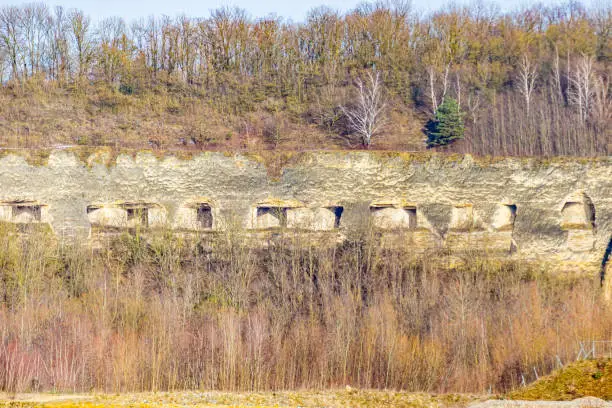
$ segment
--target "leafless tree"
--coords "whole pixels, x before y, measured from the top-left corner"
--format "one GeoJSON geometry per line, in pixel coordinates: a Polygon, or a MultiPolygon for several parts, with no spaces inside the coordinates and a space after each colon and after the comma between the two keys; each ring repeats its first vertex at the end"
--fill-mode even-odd
{"type": "Polygon", "coordinates": [[[610,77],[600,76],[594,81],[593,104],[592,115],[597,122],[601,124],[609,124],[612,117],[612,97],[610,77]]]}
{"type": "Polygon", "coordinates": [[[588,118],[591,112],[595,89],[594,85],[595,81],[593,67],[594,58],[592,56],[582,55],[578,62],[569,79],[570,83],[569,96],[569,100],[571,104],[575,105],[578,110],[581,119],[584,123],[588,118]]]}
{"type": "Polygon", "coordinates": [[[19,61],[21,50],[21,45],[23,41],[22,37],[20,21],[21,17],[21,9],[14,6],[8,6],[1,9],[0,12],[0,39],[8,57],[11,68],[11,79],[18,80],[19,78],[19,61]]]}
{"type": "Polygon", "coordinates": [[[436,88],[436,72],[433,66],[430,66],[428,70],[428,76],[430,91],[430,96],[432,103],[433,114],[437,112],[439,104],[443,102],[448,90],[448,79],[450,71],[450,64],[446,64],[444,70],[442,78],[442,89],[440,99],[437,95],[436,88]],[[440,100],[438,103],[439,98],[440,100]]]}
{"type": "Polygon", "coordinates": [[[523,96],[525,103],[528,117],[530,113],[531,102],[533,93],[535,87],[535,83],[537,76],[537,67],[532,63],[527,55],[523,55],[521,63],[519,66],[518,81],[519,92],[523,96]]]}
{"type": "Polygon", "coordinates": [[[81,80],[86,74],[93,57],[93,47],[90,35],[91,19],[82,12],[77,10],[70,11],[69,17],[72,40],[74,44],[78,69],[78,79],[81,80]]]}
{"type": "Polygon", "coordinates": [[[462,87],[461,78],[459,73],[458,71],[455,75],[455,92],[458,105],[461,107],[462,101],[462,87]]]}
{"type": "Polygon", "coordinates": [[[69,25],[68,15],[65,9],[60,6],[54,7],[54,15],[51,19],[51,23],[49,35],[49,65],[48,63],[49,76],[59,81],[60,83],[70,78],[71,68],[70,54],[69,25]]]}
{"type": "Polygon", "coordinates": [[[553,78],[555,90],[557,94],[560,101],[564,101],[564,96],[561,79],[560,64],[560,58],[557,44],[555,46],[555,51],[553,63],[553,78]]]}
{"type": "Polygon", "coordinates": [[[474,94],[470,93],[468,94],[467,103],[469,115],[472,122],[472,124],[476,124],[478,117],[478,112],[480,107],[481,99],[480,101],[480,96],[479,94],[475,92],[474,94]]]}
{"type": "Polygon", "coordinates": [[[46,5],[41,3],[26,4],[22,9],[20,23],[23,36],[24,56],[24,75],[34,76],[43,70],[43,61],[47,55],[49,46],[48,35],[51,31],[52,25],[52,18],[46,5]]]}
{"type": "Polygon", "coordinates": [[[351,131],[358,136],[362,145],[367,148],[371,145],[372,139],[378,135],[381,131],[386,122],[386,110],[387,106],[383,94],[383,86],[378,71],[375,75],[369,71],[365,82],[359,78],[356,82],[357,94],[357,99],[352,106],[342,106],[341,109],[347,119],[351,131]]]}

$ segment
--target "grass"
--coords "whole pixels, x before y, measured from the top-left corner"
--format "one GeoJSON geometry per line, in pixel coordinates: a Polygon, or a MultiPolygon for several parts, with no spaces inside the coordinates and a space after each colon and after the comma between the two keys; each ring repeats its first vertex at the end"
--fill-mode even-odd
{"type": "Polygon", "coordinates": [[[232,393],[191,391],[187,392],[157,393],[79,396],[61,395],[30,395],[16,396],[13,400],[0,398],[0,406],[25,408],[34,407],[64,408],[79,407],[89,408],[102,407],[133,407],[137,408],[176,407],[219,407],[223,406],[244,407],[350,407],[358,408],[383,407],[427,408],[432,407],[463,407],[480,398],[475,396],[454,394],[442,395],[388,391],[359,390],[347,389],[348,390],[319,392],[313,391],[253,393],[232,393]]]}
{"type": "Polygon", "coordinates": [[[588,360],[576,362],[556,371],[545,377],[522,389],[512,392],[508,395],[510,399],[533,400],[550,400],[565,401],[585,397],[595,397],[607,400],[612,400],[612,359],[601,359],[599,360],[588,360]]]}
{"type": "MultiPolygon", "coordinates": [[[[11,407],[28,408],[32,407],[64,408],[81,407],[85,408],[114,407],[154,408],[159,407],[274,407],[351,407],[358,408],[381,407],[406,407],[417,408],[440,407],[465,407],[475,402],[491,398],[491,396],[464,394],[438,394],[402,392],[383,390],[358,390],[347,386],[345,390],[262,392],[238,393],[196,391],[145,393],[71,395],[67,394],[0,394],[0,407],[11,407]]],[[[548,375],[521,389],[507,394],[506,398],[513,400],[536,400],[567,401],[585,397],[595,397],[605,400],[612,400],[612,359],[578,361],[548,375]]]]}
{"type": "MultiPolygon", "coordinates": [[[[186,94],[165,89],[150,91],[128,96],[101,84],[89,84],[79,91],[52,86],[42,90],[32,85],[19,93],[4,87],[0,91],[0,147],[47,148],[58,145],[101,146],[142,149],[241,151],[258,152],[268,150],[310,150],[314,148],[335,149],[348,147],[346,142],[336,137],[334,133],[299,115],[283,112],[272,114],[262,105],[240,114],[224,112],[211,106],[207,98],[197,93],[186,94]],[[269,138],[270,128],[279,134],[278,140],[269,138]]],[[[392,121],[383,137],[377,140],[376,149],[424,150],[419,120],[408,114],[393,111],[392,121]]]]}

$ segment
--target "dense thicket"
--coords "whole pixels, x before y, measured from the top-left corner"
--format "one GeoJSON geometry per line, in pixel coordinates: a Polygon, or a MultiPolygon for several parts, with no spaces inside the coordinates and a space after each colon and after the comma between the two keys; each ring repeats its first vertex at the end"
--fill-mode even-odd
{"type": "MultiPolygon", "coordinates": [[[[605,153],[611,137],[608,128],[611,112],[610,63],[612,56],[612,9],[608,3],[589,9],[574,1],[553,6],[536,5],[505,13],[492,3],[476,2],[465,7],[450,6],[429,15],[418,15],[402,0],[391,2],[367,3],[344,15],[324,7],[312,10],[303,23],[292,23],[276,17],[252,19],[242,9],[228,8],[214,9],[209,17],[146,18],[128,23],[117,17],[95,22],[80,11],[33,4],[20,7],[3,7],[0,11],[0,81],[15,91],[34,81],[47,89],[51,85],[73,92],[95,92],[91,85],[104,86],[116,94],[138,98],[148,94],[168,93],[181,96],[169,105],[185,103],[185,96],[211,107],[222,115],[244,117],[248,112],[261,111],[266,115],[260,134],[274,146],[279,145],[290,124],[314,124],[330,136],[348,131],[339,107],[351,101],[351,84],[368,70],[381,73],[395,123],[407,121],[420,130],[448,94],[457,100],[467,115],[467,140],[456,148],[477,153],[528,155],[547,154],[591,155],[605,153]]],[[[231,122],[235,132],[249,134],[249,120],[231,122]]],[[[303,142],[302,148],[321,148],[334,143],[331,137],[328,142],[303,142]]],[[[407,134],[420,140],[424,148],[423,135],[407,134]]],[[[112,94],[101,102],[115,103],[112,94]]],[[[392,124],[387,132],[400,132],[392,124]]]]}
{"type": "Polygon", "coordinates": [[[612,334],[612,311],[603,298],[598,277],[575,278],[551,274],[542,266],[486,258],[485,253],[435,254],[419,257],[405,250],[383,250],[368,231],[352,234],[347,243],[338,247],[314,246],[289,233],[267,248],[255,247],[233,230],[202,246],[172,235],[124,236],[109,241],[107,249],[94,252],[83,246],[57,246],[49,236],[35,234],[25,238],[10,228],[3,228],[0,241],[0,390],[108,391],[190,389],[254,390],[311,388],[320,389],[350,386],[437,392],[475,392],[504,391],[543,374],[577,357],[581,341],[609,339],[612,334]]]}

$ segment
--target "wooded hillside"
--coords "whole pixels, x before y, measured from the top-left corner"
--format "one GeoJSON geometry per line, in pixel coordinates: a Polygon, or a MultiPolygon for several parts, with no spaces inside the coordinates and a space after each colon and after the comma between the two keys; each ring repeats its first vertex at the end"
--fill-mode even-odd
{"type": "Polygon", "coordinates": [[[96,22],[82,12],[38,4],[0,9],[0,146],[27,147],[72,144],[165,148],[218,149],[297,149],[362,148],[355,140],[346,112],[358,102],[358,81],[369,76],[379,78],[385,125],[372,141],[371,149],[426,150],[424,127],[446,97],[455,99],[464,115],[466,137],[445,148],[453,151],[501,155],[608,155],[612,142],[609,126],[612,109],[611,75],[612,43],[612,8],[609,2],[588,8],[574,1],[553,6],[538,5],[506,12],[491,3],[476,2],[467,7],[449,6],[428,15],[417,14],[403,1],[366,3],[344,15],[324,7],[312,10],[303,23],[294,23],[278,17],[252,18],[243,10],[232,8],[215,9],[208,17],[151,17],[129,22],[116,17],[96,22]]]}

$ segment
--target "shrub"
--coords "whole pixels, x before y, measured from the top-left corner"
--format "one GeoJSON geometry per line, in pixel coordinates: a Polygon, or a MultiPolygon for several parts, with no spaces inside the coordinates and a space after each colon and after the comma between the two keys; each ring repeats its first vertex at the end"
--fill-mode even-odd
{"type": "MultiPolygon", "coordinates": [[[[38,234],[25,237],[18,230],[0,228],[0,390],[25,391],[35,382],[40,390],[71,391],[142,391],[195,388],[237,390],[335,388],[346,383],[361,388],[393,388],[416,391],[461,392],[505,391],[520,384],[523,374],[528,382],[534,379],[534,368],[542,375],[556,367],[557,355],[563,362],[575,357],[577,341],[587,338],[608,338],[612,332],[612,310],[598,298],[599,280],[550,277],[527,264],[487,258],[480,253],[454,254],[452,262],[439,252],[416,258],[410,251],[382,249],[368,230],[358,231],[341,246],[312,245],[287,234],[265,248],[255,247],[237,226],[218,236],[206,236],[200,241],[162,232],[133,236],[109,237],[111,244],[94,252],[87,246],[62,247],[49,236],[38,234]]],[[[599,368],[588,371],[592,383],[602,382],[591,377],[610,371],[599,368]]]]}

